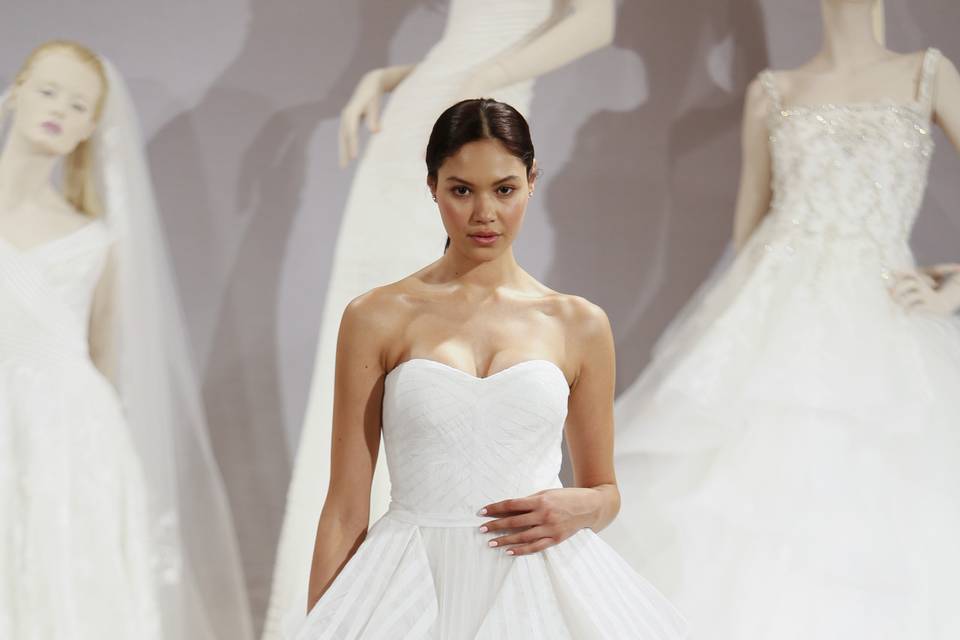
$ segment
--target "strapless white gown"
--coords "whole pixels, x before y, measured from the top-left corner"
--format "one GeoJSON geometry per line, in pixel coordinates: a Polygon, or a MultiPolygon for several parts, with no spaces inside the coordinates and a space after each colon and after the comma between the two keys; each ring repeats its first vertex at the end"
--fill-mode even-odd
{"type": "MultiPolygon", "coordinates": [[[[309,399],[288,493],[286,512],[278,550],[264,640],[277,639],[281,617],[307,580],[317,521],[324,501],[328,482],[336,341],[342,312],[351,299],[371,289],[402,278],[441,257],[446,237],[438,212],[426,186],[425,147],[435,119],[458,98],[458,93],[477,67],[499,54],[528,40],[551,21],[557,4],[554,0],[485,0],[451,0],[444,36],[391,95],[382,116],[382,131],[371,137],[358,166],[339,229],[324,306],[309,399]]],[[[532,82],[527,81],[497,90],[492,95],[527,113],[532,96],[532,82]]],[[[372,488],[371,518],[383,514],[389,501],[389,482],[381,460],[372,488]]]]}
{"type": "Polygon", "coordinates": [[[675,610],[593,531],[585,529],[540,553],[513,558],[486,545],[495,533],[481,533],[478,528],[486,519],[475,514],[484,504],[561,486],[558,477],[561,461],[561,440],[570,389],[560,368],[546,360],[529,360],[482,379],[436,361],[415,358],[396,367],[386,376],[383,399],[383,434],[392,485],[392,501],[386,514],[371,527],[366,538],[295,635],[296,640],[353,639],[533,640],[602,639],[664,640],[684,637],[684,622],[675,610]]]}
{"type": "Polygon", "coordinates": [[[915,267],[908,241],[923,196],[931,153],[930,92],[939,54],[927,52],[916,101],[904,104],[885,101],[782,108],[774,74],[761,74],[772,105],[769,120],[774,196],[771,210],[732,266],[707,285],[659,343],[651,367],[617,401],[617,474],[624,500],[621,516],[603,535],[672,600],[691,622],[694,637],[722,640],[960,639],[960,462],[960,320],[904,310],[888,294],[891,272],[915,267]]]}
{"type": "Polygon", "coordinates": [[[0,238],[0,638],[12,640],[148,640],[161,638],[152,572],[154,560],[146,528],[146,500],[142,473],[115,390],[93,365],[88,354],[88,327],[93,294],[105,263],[112,237],[99,220],[57,240],[22,252],[0,238]]]}

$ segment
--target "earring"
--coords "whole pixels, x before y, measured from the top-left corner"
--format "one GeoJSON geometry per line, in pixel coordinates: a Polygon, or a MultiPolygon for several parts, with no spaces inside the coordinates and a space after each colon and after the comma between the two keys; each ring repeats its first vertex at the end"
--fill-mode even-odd
{"type": "Polygon", "coordinates": [[[533,194],[533,192],[531,191],[529,192],[528,193],[528,198],[531,198],[533,194]]]}
{"type": "Polygon", "coordinates": [[[432,198],[434,202],[438,202],[438,200],[436,194],[433,194],[432,198]]]}

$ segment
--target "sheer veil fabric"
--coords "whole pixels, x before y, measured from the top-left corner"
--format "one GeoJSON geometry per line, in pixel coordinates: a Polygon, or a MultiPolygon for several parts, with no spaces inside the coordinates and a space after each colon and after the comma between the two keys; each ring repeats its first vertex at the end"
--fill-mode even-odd
{"type": "Polygon", "coordinates": [[[118,385],[125,416],[145,474],[154,571],[164,638],[199,640],[245,640],[254,637],[232,518],[217,463],[211,449],[200,392],[153,191],[138,120],[126,83],[112,62],[102,58],[108,74],[109,89],[104,111],[93,140],[98,187],[103,203],[104,220],[114,238],[117,258],[116,343],[118,385]]]}

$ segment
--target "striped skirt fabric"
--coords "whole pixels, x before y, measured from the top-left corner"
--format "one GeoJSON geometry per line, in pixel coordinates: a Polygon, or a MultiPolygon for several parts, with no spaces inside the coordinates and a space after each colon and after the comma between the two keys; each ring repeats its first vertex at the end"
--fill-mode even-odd
{"type": "Polygon", "coordinates": [[[674,608],[591,530],[585,528],[563,542],[537,554],[514,557],[487,545],[493,533],[482,533],[474,526],[416,526],[388,513],[371,527],[366,539],[332,585],[291,637],[297,640],[394,640],[435,639],[516,640],[609,639],[669,640],[685,638],[685,623],[674,608]]]}

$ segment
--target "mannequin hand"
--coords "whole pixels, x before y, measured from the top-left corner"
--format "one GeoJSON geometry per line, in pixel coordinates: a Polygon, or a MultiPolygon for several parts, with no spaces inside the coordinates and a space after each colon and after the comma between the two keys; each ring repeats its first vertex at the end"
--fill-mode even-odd
{"type": "Polygon", "coordinates": [[[561,488],[542,491],[527,497],[507,500],[487,505],[481,515],[497,518],[484,524],[480,531],[496,532],[510,530],[515,532],[492,539],[490,545],[499,548],[506,548],[508,554],[517,556],[535,553],[561,542],[581,529],[589,527],[594,523],[601,506],[602,498],[597,490],[586,488],[561,488]]]}
{"type": "Polygon", "coordinates": [[[950,315],[960,310],[960,265],[952,264],[945,264],[921,269],[916,271],[897,274],[894,284],[890,291],[896,301],[909,310],[916,310],[945,315],[950,315]]]}
{"type": "Polygon", "coordinates": [[[361,118],[365,119],[370,132],[374,133],[380,130],[380,117],[381,99],[388,89],[385,83],[387,69],[375,69],[365,74],[357,85],[351,98],[341,112],[339,136],[339,159],[341,167],[345,167],[349,162],[357,157],[358,151],[358,131],[361,118]]]}

